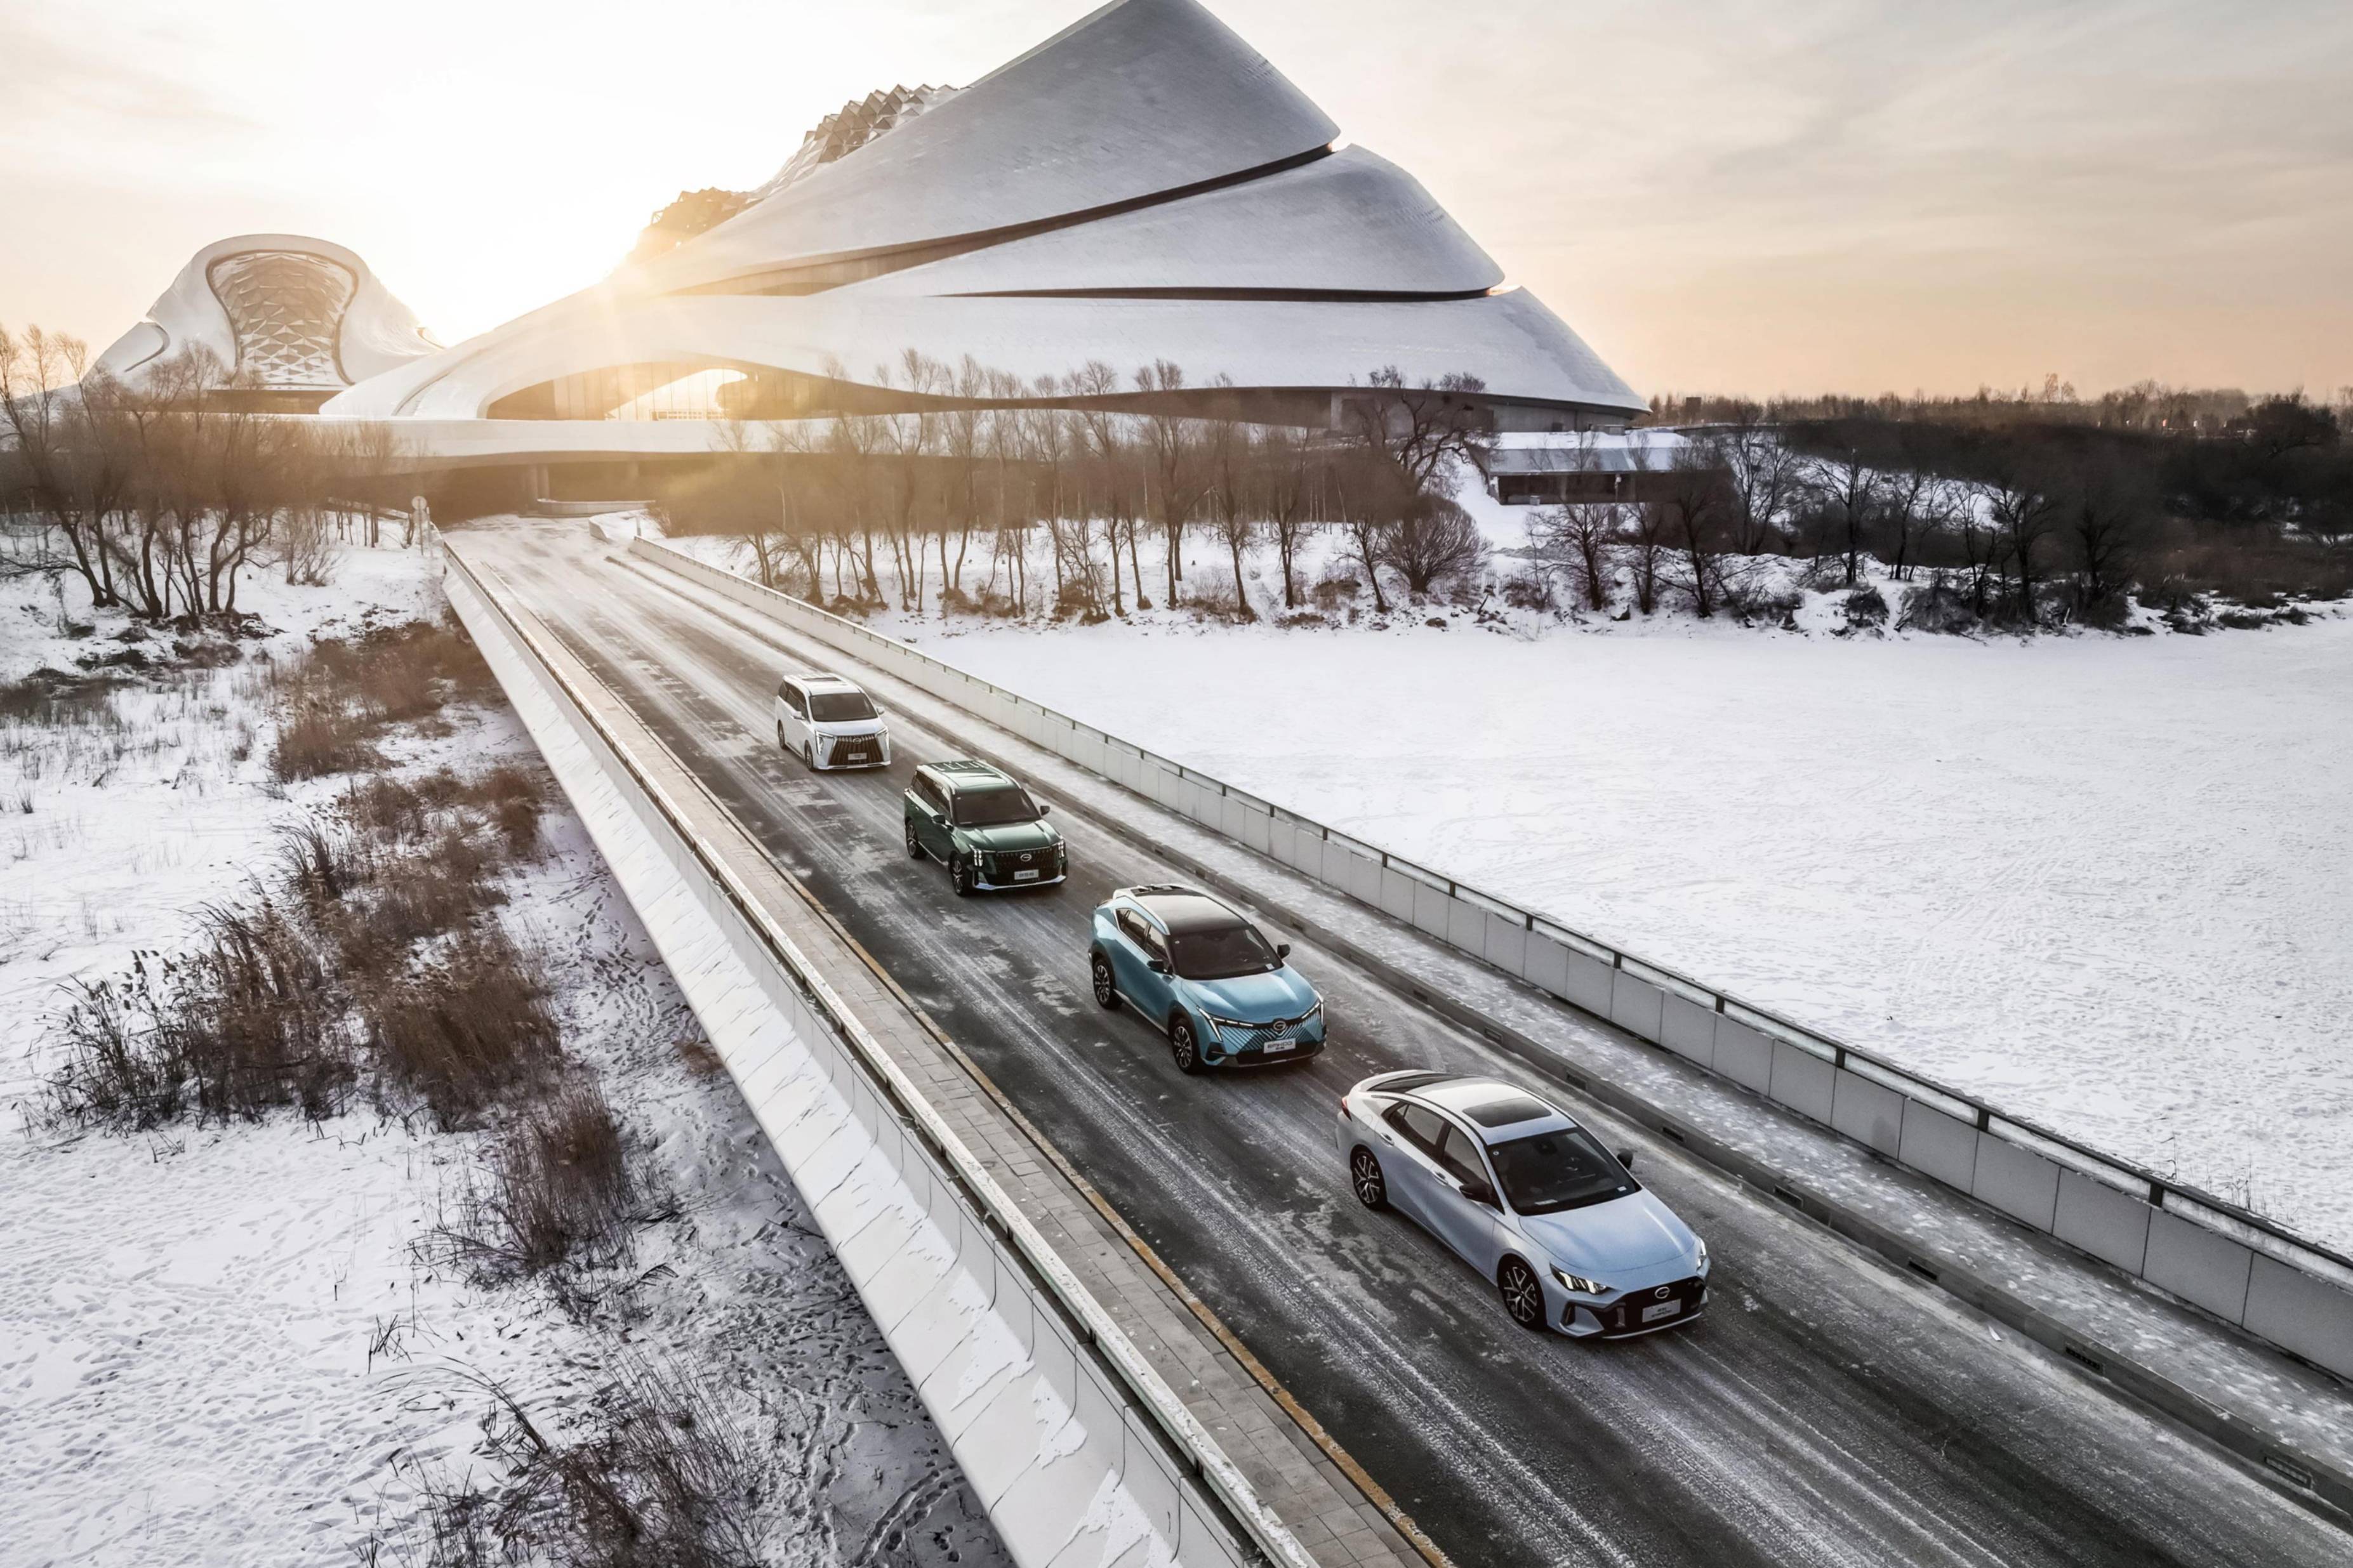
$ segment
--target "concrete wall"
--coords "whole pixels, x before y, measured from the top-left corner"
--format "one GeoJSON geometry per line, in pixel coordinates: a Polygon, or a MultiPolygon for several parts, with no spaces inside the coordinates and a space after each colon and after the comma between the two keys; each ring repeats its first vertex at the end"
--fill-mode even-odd
{"type": "Polygon", "coordinates": [[[696,805],[666,793],[648,760],[591,716],[588,698],[555,671],[556,659],[455,563],[444,578],[448,595],[604,854],[881,1330],[923,1398],[1014,1558],[1027,1568],[1077,1568],[1165,1562],[1219,1568],[1266,1562],[1311,1568],[1313,1560],[1257,1498],[1226,1456],[915,1089],[691,827],[696,805]]]}
{"type": "Polygon", "coordinates": [[[1275,859],[1297,872],[1870,1147],[1891,1159],[2160,1288],[2337,1374],[2353,1379],[2353,1264],[2186,1194],[2163,1191],[2146,1172],[2020,1124],[1963,1096],[1660,968],[1577,934],[1041,707],[870,630],[642,538],[632,552],[816,639],[835,647],[1275,859]]]}

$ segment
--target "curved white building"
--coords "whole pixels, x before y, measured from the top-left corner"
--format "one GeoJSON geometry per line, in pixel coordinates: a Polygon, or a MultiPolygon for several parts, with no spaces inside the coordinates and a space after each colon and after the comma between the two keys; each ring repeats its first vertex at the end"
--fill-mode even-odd
{"type": "Polygon", "coordinates": [[[311,237],[263,234],[232,237],[204,247],[190,260],[142,319],[100,355],[91,372],[143,391],[200,353],[208,355],[231,384],[211,396],[262,408],[311,410],[345,389],[440,349],[404,303],[387,291],[356,253],[311,237]]]}
{"type": "Polygon", "coordinates": [[[328,402],[327,414],[426,421],[620,420],[723,411],[779,415],[839,405],[902,402],[912,394],[890,370],[908,349],[951,366],[968,359],[1058,403],[1069,395],[1039,385],[1100,360],[1125,377],[1157,360],[1176,363],[1193,389],[1221,379],[1262,406],[1320,423],[1334,395],[1391,365],[1412,383],[1463,372],[1482,379],[1504,429],[1615,428],[1644,405],[1557,317],[1525,290],[1504,288],[1501,270],[1409,174],[1368,152],[1337,145],[1338,127],[1195,0],[1117,0],[962,90],[907,89],[853,106],[735,217],[577,294],[447,351],[384,370],[328,402]]]}

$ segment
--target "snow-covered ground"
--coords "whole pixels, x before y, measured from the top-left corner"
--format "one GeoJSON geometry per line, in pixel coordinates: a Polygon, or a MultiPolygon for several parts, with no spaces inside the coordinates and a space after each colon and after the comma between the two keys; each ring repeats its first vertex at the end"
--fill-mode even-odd
{"type": "MultiPolygon", "coordinates": [[[[2314,624],[2200,637],[2071,635],[2029,640],[1829,635],[1844,621],[1832,595],[1810,595],[1792,632],[1693,622],[1477,616],[1426,606],[1373,626],[1234,626],[1164,612],[1087,628],[883,614],[871,623],[986,678],[1354,834],[2274,1216],[2341,1246],[2353,1246],[2353,829],[2345,781],[2353,749],[2353,620],[2323,609],[2314,624]]],[[[718,541],[680,541],[719,560],[718,541]]]]}
{"type": "MultiPolygon", "coordinates": [[[[481,1479],[487,1378],[509,1389],[549,1432],[569,1432],[613,1375],[647,1365],[699,1386],[739,1431],[779,1458],[764,1515],[783,1562],[997,1563],[1004,1559],[943,1444],[749,1116],[580,825],[551,790],[543,858],[509,874],[506,929],[548,966],[569,1055],[595,1069],[668,1214],[637,1229],[637,1277],[592,1310],[567,1311],[539,1285],[479,1286],[417,1259],[446,1198],[480,1160],[483,1138],[357,1110],[315,1126],[295,1116],[128,1136],[59,1129],[38,1117],[31,1096],[58,1058],[54,1023],[69,980],[119,974],[138,950],[173,950],[206,902],[251,900],[274,856],[276,826],[328,809],[343,780],[280,786],[269,779],[266,688],[251,661],[115,691],[95,722],[59,731],[0,727],[0,1099],[10,1106],[0,1138],[0,1563],[346,1563],[372,1532],[398,1539],[421,1507],[420,1482],[481,1479]]],[[[249,578],[239,598],[278,631],[257,649],[286,658],[318,634],[438,613],[438,594],[417,553],[350,550],[326,589],[249,578]]],[[[0,584],[0,681],[113,648],[121,622],[24,578],[0,584]],[[61,623],[96,621],[95,636],[68,637],[61,623]]],[[[501,708],[448,710],[449,731],[399,734],[387,749],[400,773],[532,758],[530,739],[501,708]]]]}

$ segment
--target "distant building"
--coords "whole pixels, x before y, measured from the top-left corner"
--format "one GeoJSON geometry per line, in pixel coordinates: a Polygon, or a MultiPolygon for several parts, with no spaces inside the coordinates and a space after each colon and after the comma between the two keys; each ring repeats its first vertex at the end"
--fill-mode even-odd
{"type": "Polygon", "coordinates": [[[1573,435],[1504,435],[1482,460],[1487,489],[1492,497],[1504,505],[1546,505],[1631,501],[1649,498],[1662,477],[1673,469],[1689,445],[1684,437],[1672,432],[1646,429],[1573,435]]]}
{"type": "Polygon", "coordinates": [[[331,378],[325,353],[328,286],[303,294],[304,389],[329,388],[323,414],[399,422],[420,454],[448,466],[520,466],[541,494],[556,468],[598,463],[635,483],[642,465],[707,456],[723,439],[719,421],[955,403],[1215,406],[1263,421],[1324,428],[1339,423],[1347,389],[1392,366],[1411,384],[1463,373],[1478,378],[1499,430],[1567,435],[1620,431],[1646,405],[1556,315],[1503,272],[1411,176],[1366,150],[1343,144],[1335,124],[1196,0],[1117,0],[965,88],[892,88],[830,115],[741,211],[623,266],[601,284],[447,350],[355,363],[347,342],[331,378]],[[1134,373],[1163,360],[1183,370],[1183,388],[1139,393],[1134,373]],[[948,384],[911,384],[901,366],[910,350],[952,371],[948,384]],[[1069,379],[1092,363],[1110,366],[1116,384],[1082,391],[1069,379]]]}
{"type": "Polygon", "coordinates": [[[357,255],[321,239],[286,235],[249,235],[220,241],[199,250],[141,321],[100,355],[92,371],[138,390],[153,390],[200,360],[210,361],[208,374],[222,382],[206,395],[216,405],[289,412],[311,412],[354,384],[438,351],[440,346],[403,303],[386,290],[357,255]]]}

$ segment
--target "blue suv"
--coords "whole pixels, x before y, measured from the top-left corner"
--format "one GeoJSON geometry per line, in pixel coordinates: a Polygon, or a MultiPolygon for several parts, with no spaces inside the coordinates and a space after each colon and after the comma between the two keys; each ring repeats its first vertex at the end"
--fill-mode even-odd
{"type": "Polygon", "coordinates": [[[1288,945],[1270,943],[1246,918],[1209,895],[1177,886],[1144,886],[1119,889],[1093,913],[1090,963],[1094,999],[1107,1010],[1126,1003],[1167,1035],[1176,1065],[1188,1075],[1209,1068],[1270,1065],[1305,1059],[1322,1052],[1325,1037],[1324,1005],[1316,990],[1287,964],[1288,945]]]}

